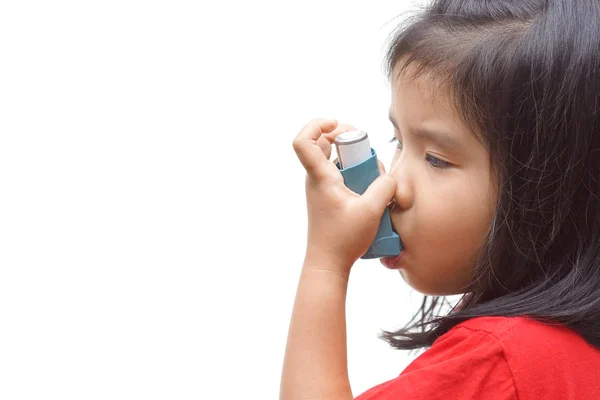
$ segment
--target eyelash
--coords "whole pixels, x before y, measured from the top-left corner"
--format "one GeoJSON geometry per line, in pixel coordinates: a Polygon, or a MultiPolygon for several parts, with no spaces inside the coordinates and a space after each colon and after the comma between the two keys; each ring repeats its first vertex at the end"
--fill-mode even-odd
{"type": "MultiPolygon", "coordinates": [[[[426,154],[425,158],[431,167],[443,169],[448,168],[452,165],[448,162],[440,159],[430,154],[426,154]]],[[[398,139],[398,138],[394,136],[389,142],[390,143],[397,142],[397,147],[398,149],[402,149],[402,144],[398,139]]]]}

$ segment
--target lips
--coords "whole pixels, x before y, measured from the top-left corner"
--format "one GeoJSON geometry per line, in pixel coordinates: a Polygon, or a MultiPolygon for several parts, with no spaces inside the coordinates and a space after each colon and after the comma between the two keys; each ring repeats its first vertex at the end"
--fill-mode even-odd
{"type": "Polygon", "coordinates": [[[403,250],[398,256],[392,257],[385,257],[380,259],[380,261],[386,268],[391,269],[399,269],[401,265],[401,261],[404,255],[404,254],[403,250]]]}

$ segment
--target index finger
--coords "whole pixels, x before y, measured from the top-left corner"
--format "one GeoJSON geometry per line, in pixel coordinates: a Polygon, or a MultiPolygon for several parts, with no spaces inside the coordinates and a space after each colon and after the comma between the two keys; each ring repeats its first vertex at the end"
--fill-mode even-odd
{"type": "Polygon", "coordinates": [[[338,123],[336,120],[314,119],[305,126],[297,135],[293,142],[294,149],[297,155],[308,174],[315,178],[321,178],[325,173],[325,167],[329,162],[317,142],[320,137],[324,134],[329,133],[334,130],[338,123]]]}
{"type": "Polygon", "coordinates": [[[341,134],[349,131],[356,130],[353,126],[343,123],[339,123],[335,130],[329,133],[323,134],[320,137],[317,142],[319,146],[325,155],[325,156],[329,161],[331,154],[332,146],[337,136],[341,134]]]}

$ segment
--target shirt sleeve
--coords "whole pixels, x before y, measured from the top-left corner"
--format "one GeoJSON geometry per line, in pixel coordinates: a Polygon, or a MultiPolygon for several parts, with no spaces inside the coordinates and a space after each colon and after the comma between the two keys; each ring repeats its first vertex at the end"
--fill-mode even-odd
{"type": "Polygon", "coordinates": [[[492,334],[463,327],[455,327],[437,340],[432,346],[418,357],[396,378],[367,390],[355,400],[438,400],[459,399],[518,400],[518,398],[512,375],[501,344],[492,334]]]}

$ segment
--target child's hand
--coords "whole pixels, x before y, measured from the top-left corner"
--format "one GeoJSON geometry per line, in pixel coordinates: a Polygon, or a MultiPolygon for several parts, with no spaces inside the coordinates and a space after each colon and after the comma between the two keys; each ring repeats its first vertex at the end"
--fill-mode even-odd
{"type": "Polygon", "coordinates": [[[306,125],[293,141],[294,150],[307,172],[306,189],[308,216],[308,238],[305,265],[328,270],[332,272],[347,274],[355,261],[367,251],[375,237],[381,217],[386,207],[393,197],[396,189],[396,181],[385,173],[380,162],[381,175],[372,183],[361,197],[346,187],[342,176],[335,164],[329,161],[331,146],[336,136],[354,128],[348,125],[338,125],[337,121],[315,119],[306,125]]]}

